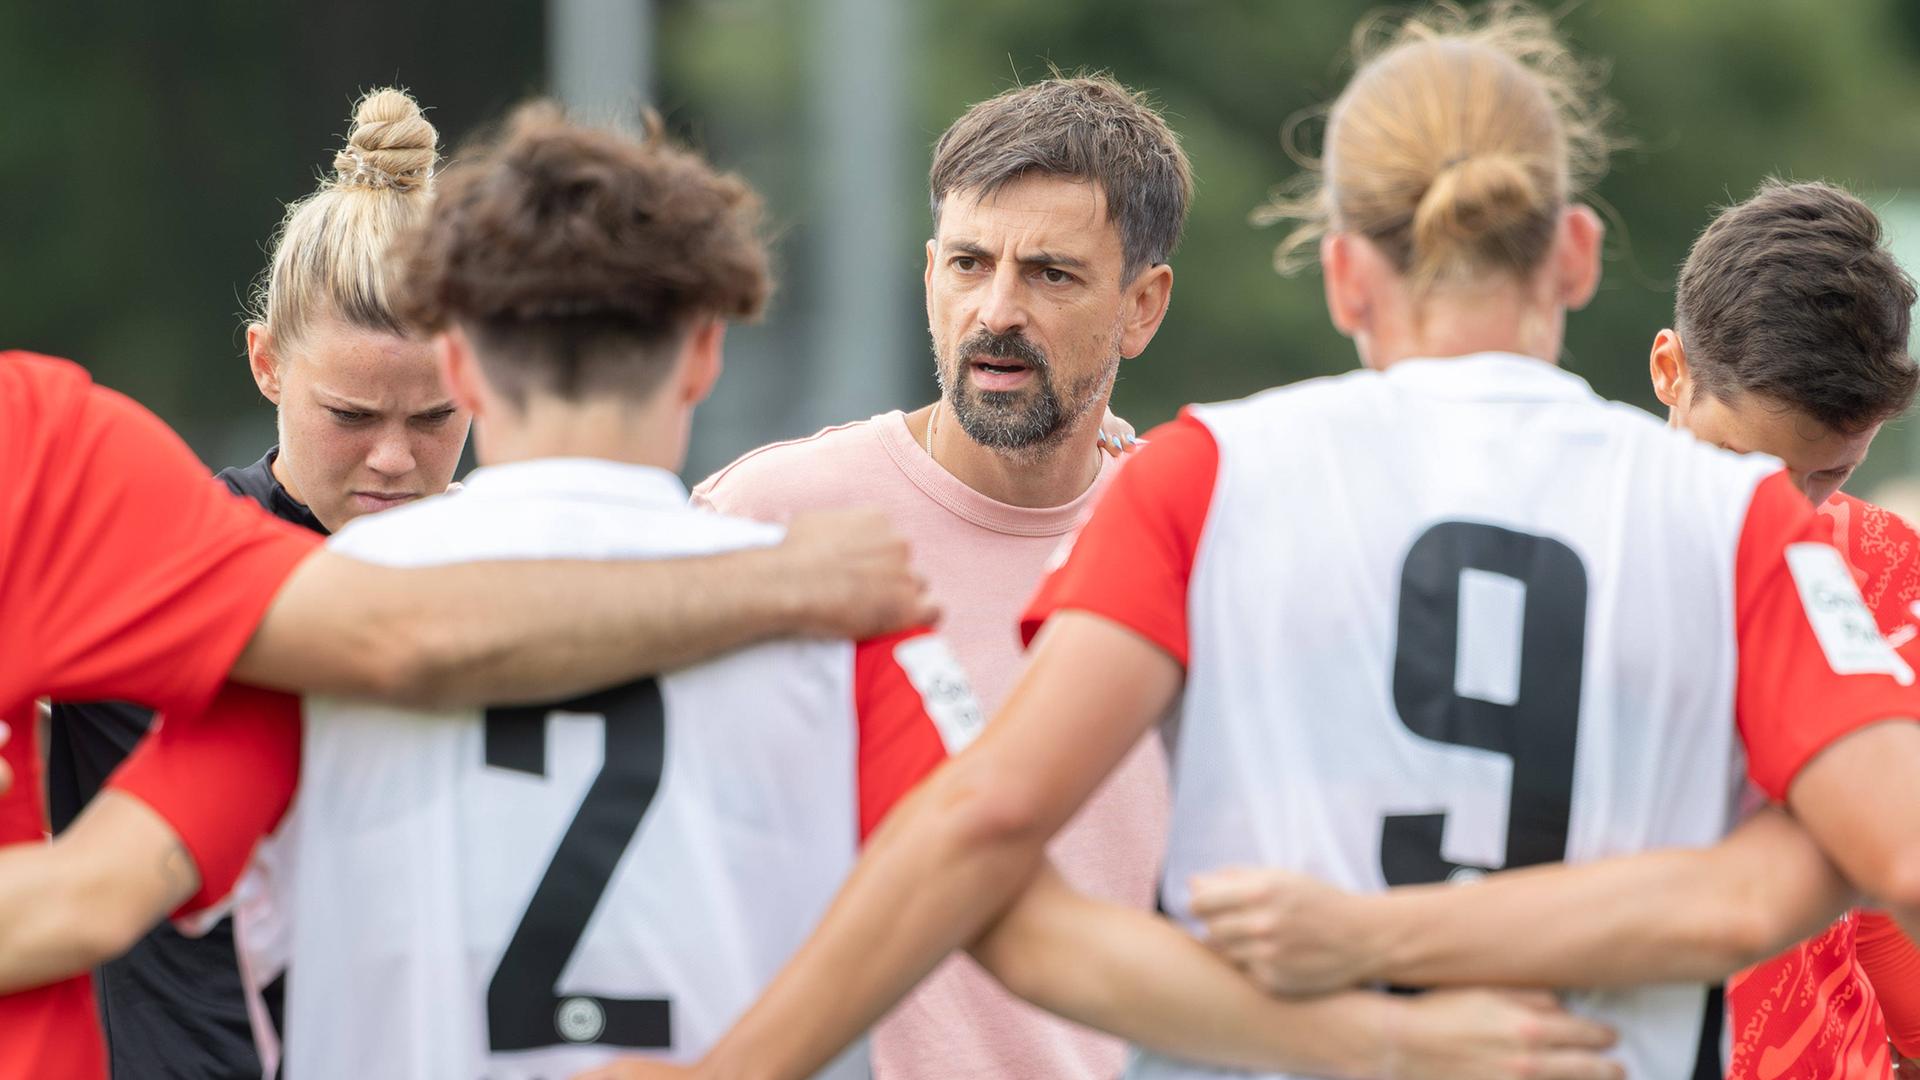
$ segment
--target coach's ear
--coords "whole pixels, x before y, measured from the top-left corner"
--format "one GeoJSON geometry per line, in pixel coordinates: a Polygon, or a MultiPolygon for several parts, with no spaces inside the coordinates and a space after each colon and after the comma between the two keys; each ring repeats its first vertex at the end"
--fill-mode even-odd
{"type": "Polygon", "coordinates": [[[253,322],[248,325],[246,335],[248,358],[251,373],[261,393],[271,402],[279,405],[281,392],[277,367],[278,361],[273,351],[271,333],[263,323],[253,322]]]}
{"type": "Polygon", "coordinates": [[[1656,336],[1650,352],[1650,376],[1656,397],[1670,409],[1669,422],[1677,422],[1684,411],[1690,392],[1690,374],[1684,348],[1675,330],[1668,328],[1660,331],[1656,336]]]}
{"type": "Polygon", "coordinates": [[[435,334],[433,339],[439,371],[443,384],[456,407],[468,412],[477,419],[485,414],[485,396],[477,363],[470,341],[457,324],[435,334]]]}

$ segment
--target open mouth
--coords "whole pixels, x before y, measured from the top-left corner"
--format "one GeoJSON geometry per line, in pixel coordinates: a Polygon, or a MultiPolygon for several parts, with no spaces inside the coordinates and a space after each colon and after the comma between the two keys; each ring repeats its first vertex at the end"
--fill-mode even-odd
{"type": "Polygon", "coordinates": [[[1003,357],[976,358],[968,362],[975,381],[988,388],[1006,388],[1025,381],[1033,370],[1026,362],[1016,359],[1003,357]]]}

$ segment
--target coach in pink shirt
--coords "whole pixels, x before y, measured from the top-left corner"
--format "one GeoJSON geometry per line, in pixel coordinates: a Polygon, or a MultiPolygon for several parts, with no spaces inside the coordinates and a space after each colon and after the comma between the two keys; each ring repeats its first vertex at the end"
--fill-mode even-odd
{"type": "MultiPolygon", "coordinates": [[[[1144,352],[1167,311],[1172,281],[1168,258],[1179,239],[1191,193],[1190,167],[1171,129],[1140,97],[1107,78],[1057,78],[1007,91],[970,109],[938,140],[930,176],[935,236],[927,243],[926,302],[942,397],[913,413],[892,412],[751,452],[695,488],[695,500],[724,512],[777,521],[819,507],[879,506],[912,544],[915,561],[945,613],[942,629],[967,670],[986,716],[996,714],[1022,663],[1016,621],[1056,547],[1081,524],[1118,463],[1099,449],[1100,425],[1120,362],[1144,352]]],[[[966,958],[957,954],[875,1029],[872,1052],[878,1080],[968,1080],[983,1077],[1047,1080],[1109,1080],[1124,1065],[1121,1043],[1041,1012],[1012,997],[966,958]]],[[[1152,907],[1169,804],[1164,749],[1153,737],[1143,741],[1050,848],[1057,867],[1083,893],[1144,908],[1152,907]]]]}

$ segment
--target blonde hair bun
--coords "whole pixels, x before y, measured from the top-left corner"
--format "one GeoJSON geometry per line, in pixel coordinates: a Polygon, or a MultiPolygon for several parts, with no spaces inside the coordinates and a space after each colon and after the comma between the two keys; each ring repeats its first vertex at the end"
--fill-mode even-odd
{"type": "Polygon", "coordinates": [[[1613,106],[1600,92],[1606,69],[1572,53],[1552,17],[1519,0],[1493,0],[1473,8],[1443,0],[1418,13],[1369,16],[1355,31],[1356,73],[1325,113],[1322,153],[1316,159],[1289,146],[1306,169],[1254,217],[1263,223],[1291,220],[1297,223],[1275,254],[1283,273],[1310,263],[1313,242],[1332,229],[1366,238],[1420,288],[1497,273],[1527,276],[1546,258],[1563,207],[1596,184],[1616,143],[1608,128],[1613,106]]]}
{"type": "Polygon", "coordinates": [[[430,185],[437,160],[438,132],[426,119],[418,103],[402,89],[382,88],[367,92],[356,105],[347,147],[337,154],[333,163],[337,176],[335,186],[343,188],[361,187],[409,191],[430,185]]]}
{"type": "Polygon", "coordinates": [[[1411,225],[1412,247],[1417,256],[1450,253],[1472,265],[1522,265],[1551,233],[1554,220],[1550,210],[1560,200],[1560,191],[1541,189],[1542,174],[1552,175],[1552,166],[1544,169],[1508,153],[1483,153],[1443,162],[1417,203],[1411,225]]]}

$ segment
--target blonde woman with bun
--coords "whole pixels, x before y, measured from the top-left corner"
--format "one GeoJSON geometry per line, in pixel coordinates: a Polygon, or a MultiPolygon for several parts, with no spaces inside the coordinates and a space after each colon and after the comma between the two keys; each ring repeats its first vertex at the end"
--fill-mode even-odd
{"type": "MultiPolygon", "coordinates": [[[[1281,255],[1317,249],[1331,321],[1354,342],[1363,370],[1185,411],[1122,472],[1028,609],[1021,629],[1035,643],[1025,674],[982,736],[893,812],[813,937],[697,1071],[715,1077],[796,1078],[809,1075],[956,946],[995,951],[1033,912],[1029,891],[1046,844],[1145,732],[1169,716],[1176,799],[1160,896],[1170,917],[1199,932],[1192,877],[1228,866],[1266,866],[1318,875],[1352,891],[1473,878],[1505,868],[1712,842],[1727,832],[1748,779],[1792,810],[1851,883],[1920,927],[1919,691],[1910,662],[1885,644],[1805,499],[1773,459],[1735,457],[1598,396],[1559,364],[1565,319],[1595,295],[1602,227],[1578,199],[1606,160],[1604,99],[1548,18],[1503,2],[1468,16],[1453,7],[1363,27],[1358,70],[1328,111],[1323,155],[1277,212],[1304,219],[1281,255]]],[[[1717,1007],[1706,985],[1631,986],[1573,999],[1572,1008],[1619,1031],[1611,1058],[1517,1045],[1467,1075],[1717,1077],[1717,1007]]],[[[1365,1041],[1375,1054],[1314,1075],[1445,1076],[1445,1064],[1410,1060],[1390,1022],[1365,1041]]],[[[1133,1019],[1111,978],[1088,988],[1080,1018],[1117,1027],[1133,1019]]],[[[1202,1077],[1215,1071],[1145,1051],[1128,1065],[1130,1078],[1202,1077]]],[[[1217,1026],[1183,1028],[1195,1057],[1231,1033],[1226,1012],[1217,1026]]],[[[1082,931],[1070,920],[1024,931],[1039,942],[1082,931]]],[[[1304,1049],[1336,1030],[1328,1023],[1295,1036],[1304,1049]]],[[[1574,911],[1559,922],[1607,918],[1608,911],[1574,911]]],[[[1803,880],[1806,859],[1780,869],[1803,880]]]]}
{"type": "Polygon", "coordinates": [[[408,333],[389,305],[392,272],[385,254],[392,240],[421,220],[430,202],[438,134],[406,92],[385,88],[366,95],[357,106],[347,145],[333,159],[334,174],[316,192],[289,207],[246,334],[250,369],[263,395],[277,406],[280,445],[265,456],[273,481],[325,531],[333,532],[355,517],[443,491],[453,476],[471,419],[457,409],[440,383],[429,342],[408,333]]]}
{"type": "MultiPolygon", "coordinates": [[[[358,516],[447,490],[470,425],[440,383],[430,342],[408,334],[390,308],[391,274],[385,254],[392,240],[424,218],[431,198],[439,137],[414,100],[401,89],[380,89],[362,96],[355,109],[351,132],[318,190],[290,205],[255,297],[247,337],[249,365],[262,393],[277,406],[279,442],[250,467],[225,469],[218,479],[283,519],[324,535],[358,516]]],[[[178,1076],[253,1078],[261,1074],[235,964],[230,927],[223,921],[203,939],[187,939],[163,924],[121,958],[98,969],[98,989],[113,1070],[121,1076],[146,1075],[159,1062],[178,1076]]],[[[56,704],[50,732],[48,791],[51,820],[58,830],[72,822],[150,725],[152,713],[129,703],[56,704]]]]}

